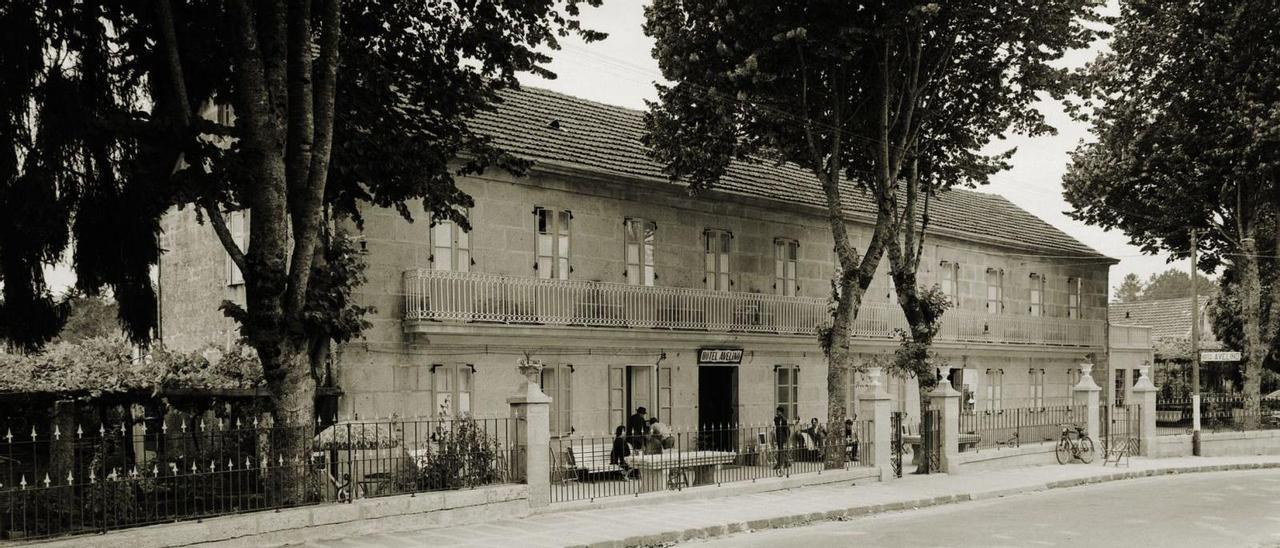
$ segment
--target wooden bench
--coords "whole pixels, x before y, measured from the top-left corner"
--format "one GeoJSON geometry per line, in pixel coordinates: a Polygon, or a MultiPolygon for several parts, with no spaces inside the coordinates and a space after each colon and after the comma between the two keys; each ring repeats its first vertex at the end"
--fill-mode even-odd
{"type": "Polygon", "coordinates": [[[736,452],[718,451],[685,451],[667,450],[660,454],[638,455],[627,457],[627,463],[640,471],[640,492],[648,492],[688,486],[706,485],[715,483],[715,474],[721,465],[733,462],[738,458],[736,452]]]}
{"type": "Polygon", "coordinates": [[[584,475],[623,472],[623,468],[618,465],[610,463],[612,450],[612,445],[594,444],[571,444],[565,448],[566,466],[571,468],[584,475]]]}

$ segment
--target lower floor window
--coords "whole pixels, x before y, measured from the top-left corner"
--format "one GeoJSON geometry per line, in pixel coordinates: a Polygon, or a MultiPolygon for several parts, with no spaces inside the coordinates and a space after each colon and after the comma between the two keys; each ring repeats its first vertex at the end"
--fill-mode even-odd
{"type": "Polygon", "coordinates": [[[776,407],[782,408],[786,418],[791,423],[799,418],[798,410],[798,385],[799,367],[794,365],[777,365],[775,369],[775,399],[776,407]]]}
{"type": "Polygon", "coordinates": [[[473,376],[475,369],[473,364],[453,363],[447,364],[433,364],[432,369],[432,377],[435,414],[442,417],[467,416],[471,414],[472,384],[473,376]]]}

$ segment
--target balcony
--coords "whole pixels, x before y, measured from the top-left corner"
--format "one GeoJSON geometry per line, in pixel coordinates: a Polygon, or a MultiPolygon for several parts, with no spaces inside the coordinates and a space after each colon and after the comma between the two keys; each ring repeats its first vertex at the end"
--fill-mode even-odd
{"type": "MultiPolygon", "coordinates": [[[[553,280],[474,273],[449,272],[420,269],[404,272],[406,332],[428,331],[433,322],[460,322],[550,326],[649,329],[813,336],[815,327],[829,321],[830,315],[826,299],[669,287],[654,287],[576,280],[553,280]]],[[[1105,322],[1097,321],[986,315],[953,310],[945,315],[938,341],[966,343],[1084,347],[1102,347],[1105,322]]],[[[894,329],[907,327],[900,308],[887,304],[863,304],[853,325],[854,336],[866,339],[892,339],[894,329]]]]}

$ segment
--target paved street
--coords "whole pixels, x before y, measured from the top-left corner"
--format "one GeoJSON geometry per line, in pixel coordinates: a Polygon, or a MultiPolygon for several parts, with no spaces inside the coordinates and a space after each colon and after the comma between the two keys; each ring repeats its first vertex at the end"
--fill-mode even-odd
{"type": "Polygon", "coordinates": [[[1067,489],[830,522],[795,528],[746,533],[690,545],[699,547],[784,546],[891,546],[895,547],[938,546],[1195,546],[1280,546],[1280,470],[1258,470],[1159,477],[1067,489]]]}

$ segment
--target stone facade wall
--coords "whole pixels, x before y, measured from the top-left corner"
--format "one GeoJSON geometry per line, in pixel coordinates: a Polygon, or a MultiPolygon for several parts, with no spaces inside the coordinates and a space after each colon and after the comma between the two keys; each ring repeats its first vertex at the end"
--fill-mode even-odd
{"type": "MultiPolygon", "coordinates": [[[[337,355],[342,414],[386,417],[430,414],[437,406],[433,395],[441,365],[466,364],[474,367],[471,411],[481,415],[507,414],[506,396],[521,382],[513,364],[527,351],[547,363],[571,363],[572,425],[577,432],[609,430],[608,366],[662,363],[673,368],[673,424],[683,427],[696,426],[698,399],[696,349],[729,345],[747,350],[738,373],[740,422],[766,423],[775,404],[774,367],[782,364],[800,366],[799,414],[802,418],[826,416],[826,365],[815,339],[808,337],[749,336],[725,333],[672,334],[667,332],[489,326],[488,331],[463,323],[444,334],[407,334],[404,330],[404,271],[432,266],[429,221],[418,210],[416,222],[408,222],[391,209],[370,208],[363,210],[368,282],[358,291],[359,302],[377,308],[365,337],[341,348],[337,355]]],[[[728,230],[734,235],[731,275],[734,291],[774,293],[774,238],[798,240],[797,295],[821,298],[829,296],[833,257],[830,231],[820,212],[715,195],[693,198],[671,186],[538,172],[519,180],[497,173],[462,179],[458,185],[476,200],[470,212],[472,272],[534,278],[535,207],[572,210],[571,279],[625,283],[623,221],[631,216],[656,222],[656,286],[704,288],[702,234],[707,227],[728,230]]],[[[1083,318],[1106,319],[1107,263],[1103,262],[1032,261],[1025,253],[930,234],[919,279],[924,285],[940,281],[940,260],[959,263],[960,309],[973,312],[986,311],[986,269],[1004,269],[1005,316],[1028,316],[1030,273],[1046,276],[1046,316],[1065,317],[1067,277],[1082,279],[1083,318]]],[[[177,346],[229,341],[235,327],[216,310],[221,300],[237,298],[238,290],[225,284],[225,255],[209,227],[195,224],[193,212],[175,212],[166,219],[166,248],[162,268],[166,343],[177,346]]],[[[1004,369],[1003,397],[1010,402],[1029,396],[1029,368],[1045,368],[1045,397],[1069,397],[1073,370],[1083,358],[1084,350],[970,345],[938,348],[947,364],[983,375],[987,369],[1004,369]]],[[[894,304],[885,259],[864,303],[894,304]]],[[[901,410],[915,412],[919,400],[911,379],[889,386],[901,410]]],[[[858,351],[869,355],[893,352],[893,340],[862,341],[858,351]]],[[[861,244],[869,238],[870,226],[854,222],[850,226],[861,244]]]]}

